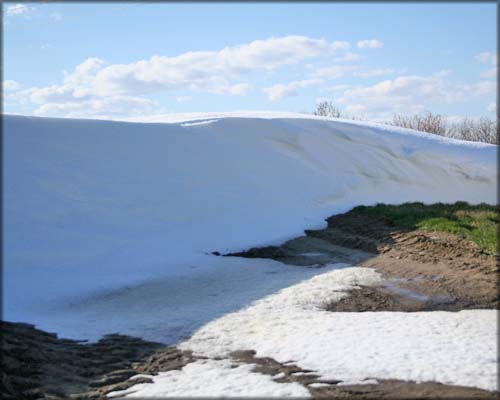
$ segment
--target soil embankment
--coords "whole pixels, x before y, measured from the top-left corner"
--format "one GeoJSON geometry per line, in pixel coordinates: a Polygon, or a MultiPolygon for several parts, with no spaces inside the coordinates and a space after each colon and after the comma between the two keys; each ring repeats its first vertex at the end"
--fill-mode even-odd
{"type": "Polygon", "coordinates": [[[326,306],[333,311],[423,311],[438,310],[457,311],[465,309],[498,309],[498,257],[486,253],[476,244],[458,236],[443,232],[432,232],[421,230],[412,230],[399,227],[382,217],[351,212],[329,218],[327,228],[319,230],[306,230],[306,235],[289,241],[280,246],[253,248],[245,252],[229,254],[235,256],[257,258],[269,258],[290,264],[316,267],[330,263],[345,262],[362,267],[373,268],[382,274],[386,282],[382,287],[368,288],[361,288],[352,292],[350,297],[336,304],[326,306]]]}

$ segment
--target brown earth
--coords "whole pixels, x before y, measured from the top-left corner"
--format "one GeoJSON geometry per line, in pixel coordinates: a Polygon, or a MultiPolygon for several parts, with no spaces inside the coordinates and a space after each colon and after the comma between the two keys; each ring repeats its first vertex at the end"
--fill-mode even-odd
{"type": "Polygon", "coordinates": [[[281,383],[291,383],[295,382],[304,385],[315,399],[323,399],[327,398],[338,399],[352,399],[356,400],[369,399],[486,399],[497,399],[499,394],[475,388],[446,385],[434,382],[419,383],[396,380],[383,380],[377,379],[378,384],[337,385],[343,381],[335,380],[326,380],[322,379],[312,371],[302,369],[291,363],[282,364],[271,358],[265,357],[255,357],[255,350],[233,352],[231,356],[235,361],[257,364],[253,371],[277,377],[272,380],[281,383]],[[322,387],[314,387],[314,384],[322,384],[322,387]]]}
{"type": "MultiPolygon", "coordinates": [[[[457,311],[463,309],[498,308],[498,257],[487,254],[476,244],[458,236],[442,232],[431,232],[420,230],[410,230],[396,227],[384,218],[350,212],[329,218],[327,228],[319,230],[306,230],[306,235],[289,241],[280,246],[253,248],[245,252],[227,254],[253,258],[269,258],[293,265],[316,266],[339,262],[344,262],[362,267],[375,268],[386,280],[386,286],[380,290],[365,289],[351,293],[357,305],[354,309],[365,308],[369,310],[390,310],[392,306],[401,311],[440,310],[457,311]],[[407,297],[406,306],[394,305],[401,303],[403,297],[407,297]],[[388,302],[388,296],[393,299],[388,302]]],[[[349,310],[344,303],[343,310],[349,310]]]]}
{"type": "Polygon", "coordinates": [[[180,369],[191,360],[190,354],[174,348],[132,337],[114,334],[105,336],[97,343],[87,344],[77,341],[58,338],[56,334],[41,331],[28,324],[0,322],[1,334],[1,374],[0,391],[4,399],[26,400],[31,399],[104,399],[106,393],[116,390],[123,390],[137,383],[148,382],[144,377],[130,382],[129,378],[138,374],[156,374],[160,371],[180,369]]]}

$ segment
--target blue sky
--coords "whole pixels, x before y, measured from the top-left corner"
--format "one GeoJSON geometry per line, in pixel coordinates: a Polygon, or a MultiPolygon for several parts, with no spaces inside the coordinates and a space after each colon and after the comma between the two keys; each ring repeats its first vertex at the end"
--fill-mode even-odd
{"type": "Polygon", "coordinates": [[[429,110],[453,116],[493,116],[496,102],[496,3],[392,4],[386,3],[370,4],[326,3],[304,4],[200,3],[154,4],[122,3],[54,4],[9,2],[3,4],[4,54],[4,112],[45,116],[119,118],[179,112],[251,110],[312,111],[319,100],[331,100],[344,111],[374,120],[390,119],[394,112],[408,114],[429,110]]]}

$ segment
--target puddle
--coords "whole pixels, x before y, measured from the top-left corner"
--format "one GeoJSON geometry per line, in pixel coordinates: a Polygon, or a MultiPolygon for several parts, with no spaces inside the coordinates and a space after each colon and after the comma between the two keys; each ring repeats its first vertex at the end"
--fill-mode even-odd
{"type": "MultiPolygon", "coordinates": [[[[418,282],[423,280],[420,278],[412,278],[408,279],[402,278],[395,278],[388,281],[382,286],[382,289],[388,292],[402,296],[408,299],[413,300],[424,303],[452,303],[454,298],[444,295],[440,295],[430,296],[419,293],[413,290],[408,289],[400,286],[396,283],[418,282]]],[[[438,275],[433,275],[431,279],[435,281],[442,278],[438,275]]]]}
{"type": "Polygon", "coordinates": [[[301,253],[299,254],[300,256],[311,257],[323,256],[325,255],[324,253],[316,252],[307,252],[305,253],[301,253]]]}
{"type": "Polygon", "coordinates": [[[420,294],[411,290],[397,286],[394,284],[387,282],[382,288],[389,292],[397,294],[407,298],[421,302],[426,302],[433,299],[432,298],[432,297],[426,295],[420,294]]]}

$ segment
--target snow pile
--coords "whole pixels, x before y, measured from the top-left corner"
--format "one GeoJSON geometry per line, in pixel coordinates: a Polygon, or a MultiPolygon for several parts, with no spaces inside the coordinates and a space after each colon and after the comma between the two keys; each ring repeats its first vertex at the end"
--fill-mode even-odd
{"type": "MultiPolygon", "coordinates": [[[[155,116],[157,123],[140,123],[3,116],[4,319],[29,322],[67,337],[95,340],[105,333],[118,332],[172,344],[184,339],[182,347],[209,356],[223,356],[234,350],[256,349],[258,356],[269,356],[283,362],[292,360],[302,368],[318,371],[323,377],[355,382],[371,378],[391,378],[496,388],[496,359],[495,310],[480,310],[455,313],[331,313],[321,310],[322,303],[339,299],[355,286],[379,284],[381,276],[372,270],[338,264],[312,269],[286,266],[273,261],[214,257],[208,253],[236,251],[255,246],[278,243],[301,234],[303,229],[324,227],[324,218],[361,204],[413,202],[496,202],[496,146],[458,141],[393,127],[294,114],[251,113],[155,116]]],[[[213,389],[213,395],[303,395],[305,388],[273,382],[270,377],[250,372],[248,364],[230,368],[226,361],[207,360],[155,377],[155,384],[135,387],[136,395],[193,395],[213,389]],[[184,385],[199,376],[202,386],[184,385]]]]}
{"type": "Polygon", "coordinates": [[[263,244],[278,243],[302,233],[304,228],[324,227],[324,218],[359,204],[412,201],[446,201],[496,202],[496,146],[456,141],[394,127],[328,119],[297,114],[249,113],[169,116],[176,123],[136,123],[3,116],[4,252],[4,319],[33,321],[48,329],[62,328],[45,324],[55,303],[78,301],[80,295],[100,295],[151,279],[179,277],[199,256],[212,251],[236,251],[263,244]]]}
{"type": "Polygon", "coordinates": [[[385,312],[344,313],[321,311],[321,299],[337,300],[346,295],[346,291],[358,285],[372,285],[381,280],[379,274],[369,269],[353,267],[339,270],[334,270],[289,287],[256,302],[247,308],[227,315],[206,325],[195,333],[192,338],[180,344],[181,349],[192,350],[195,354],[212,357],[225,357],[232,351],[254,349],[257,357],[271,357],[282,363],[292,361],[301,368],[318,372],[325,379],[343,380],[343,384],[358,383],[370,378],[411,380],[416,382],[435,381],[447,384],[470,386],[497,391],[497,353],[496,310],[472,310],[457,312],[421,312],[415,313],[385,312]]]}
{"type": "Polygon", "coordinates": [[[227,360],[199,360],[185,366],[182,370],[165,372],[153,377],[153,384],[138,384],[128,389],[109,393],[108,397],[122,396],[143,398],[152,397],[158,398],[173,397],[201,397],[205,398],[210,397],[218,398],[225,397],[243,397],[247,398],[260,397],[264,398],[275,397],[288,397],[303,398],[310,397],[309,391],[303,386],[297,383],[276,383],[271,376],[252,372],[255,364],[246,364],[242,365],[232,364],[227,360]]]}

